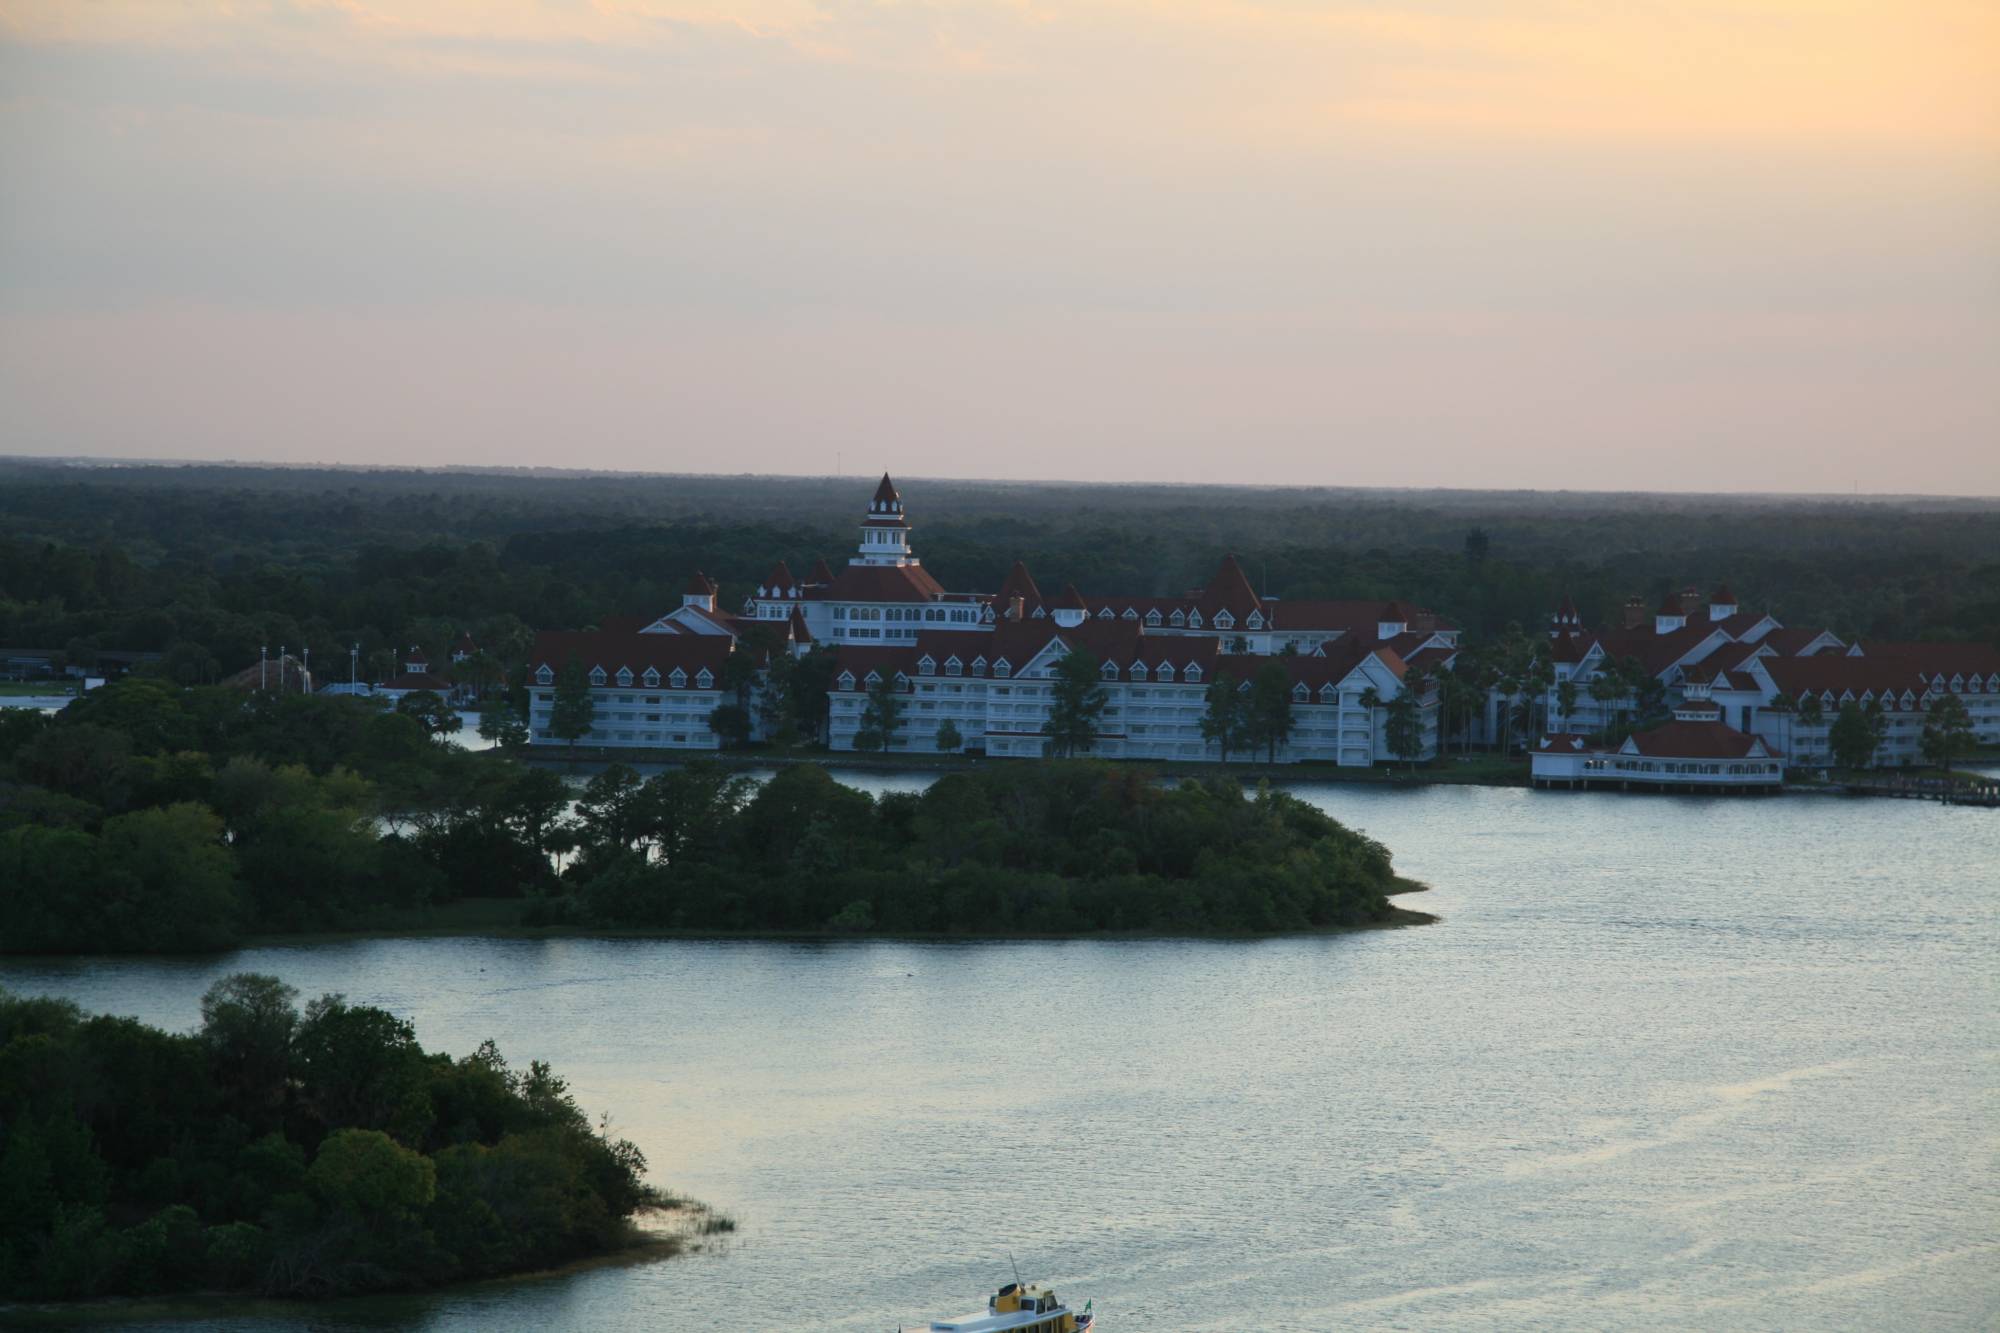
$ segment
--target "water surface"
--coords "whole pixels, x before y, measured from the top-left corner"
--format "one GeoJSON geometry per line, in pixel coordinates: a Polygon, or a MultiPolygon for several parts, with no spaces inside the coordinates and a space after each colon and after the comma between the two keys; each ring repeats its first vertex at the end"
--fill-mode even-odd
{"type": "MultiPolygon", "coordinates": [[[[1294,790],[1390,844],[1402,870],[1436,886],[1411,902],[1445,918],[1430,928],[1263,941],[974,944],[420,940],[268,948],[203,960],[0,960],[0,983],[180,1028],[194,1025],[200,991],[218,975],[250,968],[411,1015],[425,1044],[462,1054],[490,1035],[517,1061],[545,1056],[651,1158],[656,1179],[735,1213],[744,1230],[715,1254],[526,1284],[328,1308],[314,1327],[882,1330],[975,1307],[1007,1274],[1007,1252],[1070,1298],[1093,1297],[1108,1330],[1407,1328],[1990,1328],[2000,1321],[2000,814],[1913,802],[1799,798],[1740,800],[1296,784],[1294,790]]],[[[222,1327],[284,1327],[264,1315],[222,1327]]]]}

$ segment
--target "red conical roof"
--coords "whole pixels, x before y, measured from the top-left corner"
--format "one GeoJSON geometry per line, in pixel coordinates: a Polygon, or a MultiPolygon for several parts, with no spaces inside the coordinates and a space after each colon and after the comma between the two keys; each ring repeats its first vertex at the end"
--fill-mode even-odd
{"type": "Polygon", "coordinates": [[[797,643],[813,643],[814,638],[809,629],[800,608],[795,605],[790,616],[788,627],[791,639],[797,643]]]}
{"type": "Polygon", "coordinates": [[[809,576],[809,582],[818,585],[829,585],[834,582],[835,576],[823,558],[816,558],[809,576]]]}
{"type": "Polygon", "coordinates": [[[1710,600],[1712,605],[1738,606],[1738,599],[1726,582],[1719,584],[1710,600]]]}
{"type": "Polygon", "coordinates": [[[684,590],[686,594],[695,595],[714,596],[718,590],[716,583],[698,569],[692,576],[684,590]]]}
{"type": "Polygon", "coordinates": [[[1053,604],[1054,609],[1087,611],[1088,607],[1079,590],[1072,584],[1067,584],[1062,592],[1053,604]]]}
{"type": "Polygon", "coordinates": [[[1202,591],[1199,600],[1199,607],[1212,617],[1216,610],[1228,609],[1239,618],[1260,607],[1260,600],[1236,557],[1231,554],[1225,556],[1216,573],[1202,591]]]}
{"type": "Polygon", "coordinates": [[[787,590],[794,586],[795,581],[785,561],[780,558],[763,582],[763,586],[775,593],[787,590]]]}
{"type": "Polygon", "coordinates": [[[880,503],[898,502],[900,497],[889,475],[885,472],[882,477],[874,496],[874,501],[880,503]]]}
{"type": "Polygon", "coordinates": [[[1572,622],[1580,620],[1580,614],[1570,594],[1565,591],[1556,609],[1555,616],[1559,621],[1572,622]]]}

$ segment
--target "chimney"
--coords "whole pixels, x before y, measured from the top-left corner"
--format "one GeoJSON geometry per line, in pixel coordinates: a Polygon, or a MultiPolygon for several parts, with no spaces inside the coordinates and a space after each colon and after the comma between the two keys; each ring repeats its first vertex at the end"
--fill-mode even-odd
{"type": "Polygon", "coordinates": [[[1623,628],[1630,630],[1642,627],[1647,618],[1643,600],[1637,597],[1627,598],[1623,608],[1623,628]]]}
{"type": "Polygon", "coordinates": [[[1024,596],[1016,595],[1010,598],[1005,614],[1006,620],[1018,622],[1023,618],[1024,610],[1024,596]]]}

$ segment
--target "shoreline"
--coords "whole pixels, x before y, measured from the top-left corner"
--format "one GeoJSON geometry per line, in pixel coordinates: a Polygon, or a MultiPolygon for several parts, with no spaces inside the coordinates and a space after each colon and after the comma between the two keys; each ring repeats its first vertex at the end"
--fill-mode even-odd
{"type": "Polygon", "coordinates": [[[714,1214],[703,1205],[660,1210],[681,1216],[681,1225],[672,1229],[656,1229],[634,1224],[630,1239],[608,1251],[548,1267],[427,1287],[393,1289],[315,1301],[220,1291],[197,1291],[147,1296],[106,1297],[74,1302],[0,1303],[0,1324],[18,1327],[91,1327],[147,1320],[198,1321],[203,1319],[260,1317],[310,1323],[347,1313],[378,1318],[398,1313],[390,1310],[367,1311],[357,1307],[419,1302],[429,1298],[543,1282],[607,1268],[639,1266],[703,1252],[710,1235],[700,1229],[701,1219],[714,1214]]]}
{"type": "MultiPolygon", "coordinates": [[[[489,938],[494,939],[620,939],[694,941],[762,941],[806,943],[990,943],[1002,941],[1075,942],[1153,940],[1247,941],[1335,935],[1435,924],[1442,920],[1438,915],[1391,903],[1386,918],[1357,925],[1265,932],[1192,933],[1145,931],[1068,933],[996,932],[949,932],[903,933],[751,930],[731,931],[559,924],[538,926],[476,921],[359,927],[355,929],[250,935],[232,949],[297,947],[381,939],[489,938]]],[[[1386,896],[1393,899],[1430,890],[1430,884],[1398,877],[1386,896]]],[[[524,906],[526,898],[460,900],[489,910],[496,905],[524,906]]]]}

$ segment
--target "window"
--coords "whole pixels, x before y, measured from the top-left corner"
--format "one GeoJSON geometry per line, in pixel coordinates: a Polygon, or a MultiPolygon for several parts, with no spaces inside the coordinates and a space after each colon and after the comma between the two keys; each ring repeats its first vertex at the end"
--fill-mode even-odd
{"type": "Polygon", "coordinates": [[[1101,665],[1100,673],[1101,677],[1108,680],[1116,680],[1118,676],[1118,669],[1113,662],[1107,660],[1101,665]]]}
{"type": "Polygon", "coordinates": [[[646,688],[658,688],[661,678],[660,674],[656,668],[648,667],[641,678],[646,688]]]}
{"type": "Polygon", "coordinates": [[[1190,664],[1184,669],[1182,676],[1183,680],[1190,683],[1200,682],[1202,673],[1198,665],[1190,664]]]}
{"type": "Polygon", "coordinates": [[[543,664],[536,672],[536,679],[539,684],[548,685],[553,683],[555,673],[547,664],[543,664]]]}
{"type": "Polygon", "coordinates": [[[986,673],[987,667],[987,663],[983,656],[975,658],[972,664],[972,674],[977,677],[983,677],[986,673]]]}
{"type": "Polygon", "coordinates": [[[1176,609],[1172,614],[1170,618],[1173,626],[1178,627],[1184,626],[1186,622],[1186,618],[1182,610],[1176,609]]]}
{"type": "Polygon", "coordinates": [[[1175,678],[1174,669],[1171,664],[1163,662],[1159,667],[1155,678],[1163,682],[1172,682],[1175,678]]]}
{"type": "Polygon", "coordinates": [[[882,678],[878,671],[871,669],[864,679],[864,684],[871,688],[879,684],[882,678]]]}
{"type": "Polygon", "coordinates": [[[851,692],[855,686],[855,680],[851,672],[843,671],[837,678],[838,689],[845,692],[851,692]]]}
{"type": "Polygon", "coordinates": [[[1213,622],[1217,629],[1228,629],[1233,628],[1235,618],[1228,612],[1224,610],[1217,613],[1213,622]]]}
{"type": "Polygon", "coordinates": [[[929,655],[925,655],[919,662],[919,669],[921,674],[928,676],[936,674],[936,663],[929,655]]]}
{"type": "Polygon", "coordinates": [[[616,674],[616,679],[619,686],[628,688],[632,685],[634,677],[629,667],[621,667],[616,674]]]}
{"type": "Polygon", "coordinates": [[[1197,609],[1190,612],[1188,617],[1187,624],[1189,628],[1200,628],[1203,624],[1201,613],[1197,609]]]}
{"type": "Polygon", "coordinates": [[[1250,629],[1260,629],[1263,625],[1263,619],[1261,612],[1253,611],[1248,618],[1247,625],[1250,629]]]}
{"type": "Polygon", "coordinates": [[[601,686],[606,683],[606,674],[601,667],[593,667],[589,673],[589,680],[592,685],[601,686]]]}
{"type": "Polygon", "coordinates": [[[1103,619],[1112,619],[1114,614],[1110,607],[1103,607],[1097,614],[1098,618],[1103,619]]]}
{"type": "Polygon", "coordinates": [[[1003,658],[995,662],[993,666],[993,670],[995,678],[1008,678],[1011,673],[1011,664],[1003,658]]]}
{"type": "Polygon", "coordinates": [[[955,677],[963,674],[963,665],[959,658],[954,655],[946,660],[945,667],[945,674],[955,677]]]}
{"type": "Polygon", "coordinates": [[[1045,609],[1038,604],[1032,614],[1032,618],[1038,619],[1045,618],[1045,609]]]}
{"type": "Polygon", "coordinates": [[[1156,627],[1161,624],[1161,615],[1156,608],[1148,611],[1145,617],[1145,623],[1149,626],[1156,627]]]}
{"type": "Polygon", "coordinates": [[[696,680],[699,688],[708,689],[712,687],[714,679],[712,672],[704,667],[698,674],[696,680]]]}
{"type": "Polygon", "coordinates": [[[687,676],[683,669],[677,667],[671,672],[670,681],[672,687],[678,689],[685,688],[687,683],[687,676]]]}
{"type": "Polygon", "coordinates": [[[1148,678],[1147,668],[1143,662],[1135,662],[1130,669],[1130,678],[1135,681],[1144,681],[1148,678]]]}
{"type": "Polygon", "coordinates": [[[1310,689],[1301,681],[1295,685],[1292,692],[1293,697],[1296,701],[1305,702],[1310,699],[1310,689]]]}
{"type": "Polygon", "coordinates": [[[1322,703],[1334,703],[1337,699],[1337,692],[1335,686],[1330,682],[1323,685],[1319,693],[1322,703]]]}
{"type": "Polygon", "coordinates": [[[1126,620],[1134,620],[1138,619],[1138,613],[1135,607],[1127,607],[1122,614],[1122,618],[1126,620]]]}

